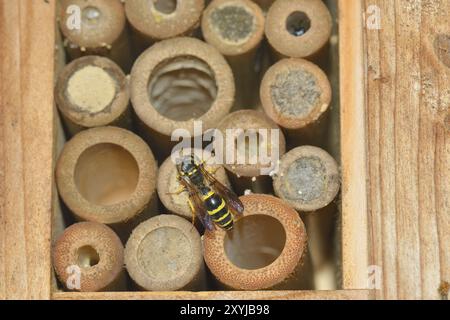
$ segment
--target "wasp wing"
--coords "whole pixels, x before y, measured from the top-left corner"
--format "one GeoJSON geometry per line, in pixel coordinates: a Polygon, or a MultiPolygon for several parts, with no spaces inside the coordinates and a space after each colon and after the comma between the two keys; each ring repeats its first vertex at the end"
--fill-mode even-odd
{"type": "Polygon", "coordinates": [[[241,201],[235,193],[220,182],[210,173],[206,169],[203,164],[199,166],[204,176],[213,187],[218,194],[224,199],[225,199],[230,209],[234,215],[238,217],[242,216],[244,211],[244,207],[241,201]]]}
{"type": "Polygon", "coordinates": [[[216,230],[214,224],[211,218],[208,213],[203,201],[201,199],[198,190],[187,178],[183,178],[179,181],[187,188],[191,205],[192,205],[192,209],[205,228],[210,231],[216,230]]]}

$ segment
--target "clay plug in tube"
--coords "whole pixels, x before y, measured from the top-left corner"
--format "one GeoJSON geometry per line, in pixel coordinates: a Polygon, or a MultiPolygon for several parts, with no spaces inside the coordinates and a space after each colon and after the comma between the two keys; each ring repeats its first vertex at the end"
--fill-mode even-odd
{"type": "Polygon", "coordinates": [[[133,67],[131,75],[131,100],[137,115],[141,134],[149,143],[157,154],[159,159],[164,159],[169,156],[172,148],[178,141],[171,142],[171,135],[176,131],[186,133],[191,137],[202,135],[204,131],[216,127],[217,123],[228,114],[234,102],[235,87],[231,69],[221,54],[213,47],[197,39],[191,38],[175,38],[157,43],[144,52],[138,59],[133,67]],[[201,121],[199,130],[194,130],[194,121],[201,121]]]}
{"type": "Polygon", "coordinates": [[[138,287],[144,290],[155,291],[200,290],[205,288],[205,274],[200,235],[191,223],[178,216],[172,215],[159,215],[144,222],[135,229],[127,242],[125,250],[125,262],[128,273],[138,287]]]}
{"type": "Polygon", "coordinates": [[[330,12],[322,0],[276,0],[270,8],[267,14],[266,21],[265,34],[277,58],[291,57],[296,58],[303,58],[317,62],[324,62],[327,45],[331,36],[332,24],[332,20],[330,12]]]}
{"type": "MultiPolygon", "coordinates": [[[[224,138],[222,146],[223,150],[223,161],[225,167],[228,171],[230,180],[233,187],[237,194],[241,195],[249,191],[256,193],[270,193],[272,189],[271,175],[275,169],[280,157],[284,154],[286,149],[284,136],[278,126],[263,113],[255,110],[240,110],[230,114],[221,121],[218,128],[224,138]]],[[[216,148],[221,148],[218,144],[216,148]]]]}
{"type": "Polygon", "coordinates": [[[124,275],[124,248],[118,236],[108,227],[102,224],[93,222],[82,222],[69,226],[58,239],[55,244],[52,251],[53,264],[57,277],[67,290],[89,292],[102,291],[117,291],[126,290],[126,278],[124,275]]]}
{"type": "Polygon", "coordinates": [[[330,83],[326,75],[319,67],[312,63],[303,59],[283,59],[272,66],[265,74],[261,83],[260,94],[262,106],[266,114],[281,127],[285,129],[289,148],[304,144],[322,145],[325,143],[327,130],[327,116],[332,96],[332,92],[330,83]]]}
{"type": "Polygon", "coordinates": [[[115,127],[100,127],[83,131],[66,143],[58,160],[56,168],[56,180],[59,193],[64,202],[77,219],[97,222],[109,225],[121,236],[122,240],[126,240],[133,227],[156,213],[156,194],[155,187],[156,183],[157,165],[150,148],[141,138],[129,131],[115,127]]]}
{"type": "MultiPolygon", "coordinates": [[[[172,213],[187,219],[188,221],[192,221],[193,216],[192,211],[188,203],[189,196],[187,192],[183,192],[179,194],[176,194],[182,186],[177,178],[178,172],[175,163],[171,157],[168,157],[163,163],[158,170],[157,185],[157,191],[163,205],[172,213]]],[[[221,183],[226,186],[231,188],[225,169],[219,165],[210,165],[206,162],[204,165],[207,170],[214,172],[213,176],[221,183]]],[[[186,149],[184,154],[188,154],[192,151],[200,159],[207,161],[211,158],[211,153],[205,150],[197,149],[186,149]]]]}
{"type": "Polygon", "coordinates": [[[231,231],[218,230],[205,233],[203,240],[205,261],[210,270],[221,285],[228,289],[241,290],[287,289],[308,289],[310,275],[304,271],[303,259],[305,255],[307,243],[307,236],[305,227],[297,212],[285,202],[275,197],[261,194],[241,197],[244,207],[244,216],[238,220],[231,231]]]}
{"type": "Polygon", "coordinates": [[[237,93],[235,109],[240,109],[254,107],[258,99],[257,93],[260,76],[258,66],[257,52],[264,35],[264,28],[265,20],[263,12],[259,6],[250,0],[214,0],[209,5],[203,14],[202,23],[202,27],[203,35],[206,41],[218,49],[226,58],[233,70],[235,80],[237,88],[242,88],[237,93]]]}
{"type": "Polygon", "coordinates": [[[110,125],[118,126],[126,128],[131,128],[132,122],[129,105],[129,85],[128,80],[123,72],[114,62],[109,59],[97,56],[86,56],[75,60],[65,66],[58,77],[55,89],[55,97],[56,103],[62,115],[66,131],[72,136],[82,130],[89,128],[110,125]]]}
{"type": "Polygon", "coordinates": [[[125,9],[128,20],[135,31],[133,36],[134,40],[135,48],[140,53],[153,43],[158,41],[181,36],[187,36],[193,33],[200,25],[200,19],[205,5],[204,0],[127,0],[125,3],[125,9]]]}
{"type": "Polygon", "coordinates": [[[284,155],[281,159],[279,171],[273,182],[275,194],[284,200],[301,213],[309,235],[309,250],[314,272],[315,288],[319,290],[330,290],[336,288],[334,256],[332,251],[333,229],[335,222],[336,207],[333,202],[340,190],[340,177],[337,163],[327,152],[319,148],[310,146],[303,146],[294,149],[284,155]]]}
{"type": "Polygon", "coordinates": [[[58,18],[60,28],[66,40],[66,48],[70,57],[74,59],[84,55],[98,55],[107,57],[119,64],[127,73],[130,69],[132,64],[130,45],[127,32],[125,11],[123,5],[120,0],[61,0],[58,9],[58,18]]]}

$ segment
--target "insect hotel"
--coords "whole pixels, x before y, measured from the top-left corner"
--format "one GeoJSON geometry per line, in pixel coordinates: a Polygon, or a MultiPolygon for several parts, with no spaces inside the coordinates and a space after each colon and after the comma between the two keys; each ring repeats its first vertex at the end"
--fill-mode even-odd
{"type": "Polygon", "coordinates": [[[0,0],[0,145],[0,299],[238,299],[447,299],[450,279],[450,112],[450,26],[448,1],[322,0],[64,0],[14,1],[0,0]]]}

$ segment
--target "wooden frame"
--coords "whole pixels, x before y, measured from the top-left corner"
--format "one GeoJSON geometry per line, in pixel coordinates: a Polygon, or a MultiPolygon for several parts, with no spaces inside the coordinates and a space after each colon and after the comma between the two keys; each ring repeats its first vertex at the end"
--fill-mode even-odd
{"type": "Polygon", "coordinates": [[[0,143],[3,153],[0,159],[0,170],[2,177],[0,188],[1,199],[0,232],[0,298],[59,299],[91,298],[96,299],[120,299],[124,298],[143,299],[252,299],[369,299],[373,294],[366,289],[369,251],[367,209],[367,158],[363,44],[362,1],[340,1],[341,101],[342,148],[343,194],[343,221],[342,225],[343,257],[343,286],[345,290],[328,292],[313,291],[211,292],[192,293],[188,292],[155,293],[151,292],[101,293],[68,293],[52,292],[52,271],[50,258],[51,238],[51,219],[54,193],[53,182],[53,172],[56,128],[54,122],[56,115],[53,103],[53,85],[55,1],[1,0],[0,5],[0,29],[1,49],[0,100],[1,104],[0,143]]]}

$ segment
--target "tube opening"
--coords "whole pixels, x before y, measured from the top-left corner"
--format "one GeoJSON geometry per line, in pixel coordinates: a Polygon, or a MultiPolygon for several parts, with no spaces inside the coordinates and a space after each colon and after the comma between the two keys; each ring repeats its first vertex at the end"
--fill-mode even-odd
{"type": "Polygon", "coordinates": [[[137,259],[142,269],[150,278],[162,281],[169,281],[185,273],[191,264],[192,250],[189,240],[180,230],[172,227],[161,227],[148,233],[142,240],[139,245],[137,253],[137,259]]]}
{"type": "Polygon", "coordinates": [[[235,224],[234,228],[226,234],[224,244],[225,252],[229,260],[238,267],[243,269],[254,270],[266,267],[275,261],[279,257],[283,250],[286,242],[286,234],[283,225],[276,219],[270,216],[262,215],[251,215],[240,219],[235,224]]]}
{"type": "Polygon", "coordinates": [[[327,178],[326,169],[321,159],[312,155],[311,157],[303,157],[298,159],[290,165],[284,176],[284,180],[281,191],[288,199],[295,200],[299,200],[305,202],[311,202],[321,197],[325,192],[327,185],[327,178]]]}
{"type": "Polygon", "coordinates": [[[153,0],[153,2],[155,9],[161,13],[166,14],[170,14],[176,11],[177,7],[177,0],[153,0]]]}
{"type": "Polygon", "coordinates": [[[81,154],[77,162],[74,173],[74,177],[75,183],[81,195],[88,201],[97,205],[113,205],[129,199],[134,192],[137,186],[139,177],[139,169],[138,164],[132,154],[122,147],[118,145],[109,143],[102,143],[90,147],[81,154]]]}
{"type": "Polygon", "coordinates": [[[250,37],[254,30],[255,18],[248,10],[241,6],[234,6],[231,5],[214,9],[210,17],[210,22],[214,29],[220,36],[223,39],[234,42],[239,42],[245,40],[250,37]]]}
{"type": "Polygon", "coordinates": [[[66,94],[70,102],[78,108],[85,112],[94,113],[100,112],[112,104],[115,98],[118,90],[117,87],[117,82],[113,76],[101,67],[91,65],[87,65],[73,73],[68,80],[66,88],[66,94]]]}
{"type": "Polygon", "coordinates": [[[311,21],[307,14],[303,12],[299,11],[295,11],[289,15],[286,21],[286,28],[288,32],[292,35],[297,37],[302,36],[311,28],[311,21]]]}
{"type": "Polygon", "coordinates": [[[78,266],[82,267],[83,268],[87,268],[92,267],[98,264],[100,260],[99,254],[98,253],[92,246],[86,245],[87,246],[80,247],[78,250],[78,257],[77,261],[78,266]]]}
{"type": "Polygon", "coordinates": [[[311,73],[302,69],[292,69],[290,71],[278,74],[275,81],[271,87],[271,96],[273,104],[281,114],[292,117],[305,117],[309,115],[314,108],[318,105],[322,93],[321,89],[317,83],[316,77],[311,73]]]}
{"type": "Polygon", "coordinates": [[[86,6],[82,11],[82,16],[83,22],[87,23],[88,24],[97,24],[99,21],[101,17],[101,13],[100,9],[94,6],[86,6]]]}
{"type": "Polygon", "coordinates": [[[217,96],[218,89],[214,73],[205,61],[193,56],[182,56],[166,60],[159,64],[155,69],[149,80],[148,88],[150,101],[152,105],[159,113],[165,117],[175,121],[185,121],[202,116],[211,108],[217,96]]]}

